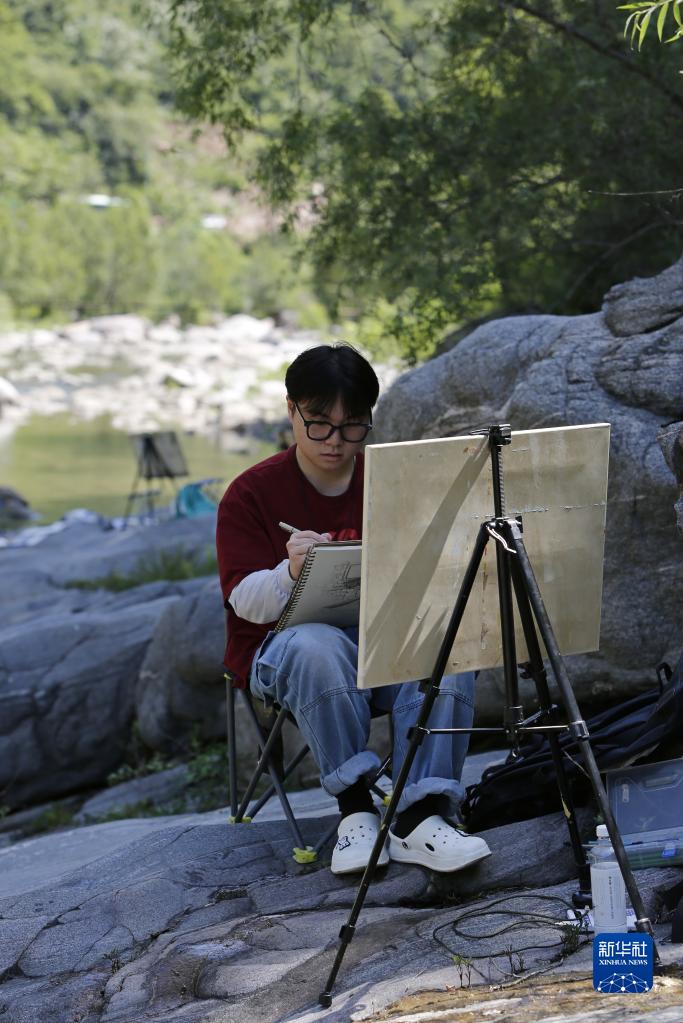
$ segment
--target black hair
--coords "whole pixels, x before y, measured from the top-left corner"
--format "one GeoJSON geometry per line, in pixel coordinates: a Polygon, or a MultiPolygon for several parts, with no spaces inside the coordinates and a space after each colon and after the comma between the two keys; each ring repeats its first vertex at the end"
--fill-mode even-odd
{"type": "Polygon", "coordinates": [[[322,345],[306,350],[294,360],[288,369],[285,378],[288,396],[297,403],[304,402],[309,406],[309,411],[318,414],[327,414],[339,398],[346,415],[352,417],[365,417],[375,404],[379,393],[379,382],[371,365],[359,352],[345,341],[330,345],[322,345]]]}

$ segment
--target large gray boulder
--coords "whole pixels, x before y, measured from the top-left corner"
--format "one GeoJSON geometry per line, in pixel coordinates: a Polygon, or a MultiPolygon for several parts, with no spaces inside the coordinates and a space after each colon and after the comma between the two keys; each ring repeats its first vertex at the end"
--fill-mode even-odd
{"type": "Polygon", "coordinates": [[[126,576],[145,566],[154,566],[176,555],[198,560],[215,549],[215,516],[211,514],[194,518],[175,518],[147,527],[136,529],[103,531],[99,529],[88,532],[86,542],[82,537],[78,548],[70,558],[52,557],[49,563],[50,578],[57,584],[71,583],[75,580],[95,580],[112,573],[126,576]]]}
{"type": "Polygon", "coordinates": [[[141,737],[152,748],[171,752],[186,745],[189,734],[198,732],[204,740],[225,735],[225,687],[222,664],[225,641],[224,615],[218,578],[195,580],[185,588],[184,599],[170,603],[159,621],[141,667],[136,686],[136,707],[141,737]]]}
{"type": "MultiPolygon", "coordinates": [[[[680,544],[672,508],[678,492],[657,441],[658,428],[680,415],[683,404],[683,264],[679,263],[659,277],[611,289],[602,312],[577,317],[523,316],[493,321],[478,328],[451,350],[401,377],[379,402],[373,440],[378,443],[462,434],[484,423],[511,422],[513,429],[609,422],[612,428],[601,638],[600,651],[567,660],[579,697],[608,703],[654,684],[654,666],[663,658],[676,660],[680,645],[683,589],[680,544]]],[[[502,689],[499,672],[485,672],[479,677],[478,692],[480,718],[500,721],[502,689]]]]}
{"type": "Polygon", "coordinates": [[[667,464],[675,479],[678,487],[678,496],[675,506],[679,531],[683,533],[683,422],[678,421],[662,427],[658,433],[657,438],[667,464]]]}
{"type": "Polygon", "coordinates": [[[188,765],[183,763],[159,772],[150,774],[114,785],[99,792],[82,804],[73,818],[74,824],[91,824],[115,816],[120,819],[126,816],[134,817],[154,806],[155,811],[167,809],[169,813],[175,812],[171,808],[180,801],[185,805],[190,779],[188,765]]]}
{"type": "Polygon", "coordinates": [[[90,584],[113,573],[127,576],[145,566],[153,568],[165,558],[172,558],[176,555],[198,560],[214,549],[216,519],[212,514],[190,518],[175,518],[146,526],[121,529],[108,528],[106,521],[81,521],[77,513],[70,513],[71,517],[46,527],[38,527],[24,532],[18,538],[29,536],[31,541],[22,546],[7,547],[0,550],[0,599],[10,600],[15,594],[15,585],[22,573],[35,573],[34,579],[18,594],[23,598],[25,590],[36,589],[35,582],[39,578],[47,585],[62,586],[84,580],[90,584]],[[12,584],[7,583],[8,573],[14,577],[12,584]]]}
{"type": "Polygon", "coordinates": [[[611,288],[604,300],[603,311],[607,325],[613,335],[626,337],[651,332],[679,319],[683,310],[683,257],[673,265],[655,277],[634,279],[611,288]]]}
{"type": "Polygon", "coordinates": [[[132,606],[78,614],[59,612],[2,629],[0,649],[0,786],[3,804],[14,807],[102,783],[108,773],[122,761],[135,711],[135,683],[140,665],[160,617],[174,597],[132,606]]]}
{"type": "Polygon", "coordinates": [[[155,749],[169,749],[169,737],[185,737],[198,727],[207,737],[225,733],[224,690],[222,679],[223,615],[216,576],[171,582],[162,578],[144,583],[180,557],[201,561],[213,546],[214,515],[195,519],[171,520],[155,526],[114,531],[94,522],[70,521],[30,534],[36,545],[0,549],[0,786],[3,802],[12,808],[101,784],[109,772],[121,763],[130,739],[132,722],[142,716],[145,736],[155,749]],[[133,585],[120,591],[91,587],[109,576],[132,577],[133,585]],[[153,652],[144,676],[150,687],[137,681],[150,646],[153,652]]]}

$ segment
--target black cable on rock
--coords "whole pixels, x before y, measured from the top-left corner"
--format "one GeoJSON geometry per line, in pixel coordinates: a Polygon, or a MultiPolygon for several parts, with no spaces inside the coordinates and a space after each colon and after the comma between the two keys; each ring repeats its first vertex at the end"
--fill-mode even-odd
{"type": "Polygon", "coordinates": [[[560,948],[568,954],[589,940],[586,929],[580,920],[574,923],[568,918],[561,919],[533,910],[524,912],[517,909],[494,908],[526,900],[535,903],[541,901],[558,904],[566,910],[573,909],[572,904],[559,896],[515,894],[494,900],[479,908],[466,911],[447,924],[442,924],[433,931],[432,936],[440,946],[452,956],[458,956],[468,961],[491,960],[527,951],[560,948]],[[498,951],[488,951],[482,954],[462,954],[450,947],[445,936],[446,932],[471,941],[481,941],[529,927],[529,925],[539,925],[556,929],[560,936],[557,942],[529,945],[513,949],[509,945],[498,951]],[[512,921],[496,930],[491,930],[484,934],[469,933],[460,926],[467,920],[479,920],[485,916],[512,917],[512,921]],[[586,938],[582,943],[581,934],[586,938]]]}

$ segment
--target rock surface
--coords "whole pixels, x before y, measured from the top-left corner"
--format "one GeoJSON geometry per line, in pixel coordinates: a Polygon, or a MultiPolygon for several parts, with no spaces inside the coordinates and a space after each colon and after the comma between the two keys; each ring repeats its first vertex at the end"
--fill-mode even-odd
{"type": "MultiPolygon", "coordinates": [[[[573,866],[561,814],[485,832],[494,855],[464,872],[435,879],[420,868],[392,864],[374,880],[338,979],[332,1010],[321,1010],[315,1003],[331,966],[337,934],[355,896],[357,880],[336,878],[323,866],[296,866],[290,856],[291,841],[285,823],[274,821],[229,827],[220,813],[104,824],[32,840],[0,851],[0,1013],[13,1023],[132,1023],[142,1020],[182,1023],[224,1023],[363,1019],[412,992],[460,987],[453,953],[471,959],[474,939],[461,946],[451,924],[467,910],[483,936],[493,931],[481,913],[503,908],[526,913],[536,908],[560,921],[573,888],[573,866]],[[490,906],[498,897],[510,900],[505,906],[490,906]]],[[[508,947],[542,946],[523,955],[525,970],[551,967],[563,948],[558,930],[531,921],[508,940],[489,938],[470,983],[511,980],[508,947]]],[[[638,879],[649,913],[661,912],[667,892],[683,881],[683,869],[638,871],[638,879]]],[[[569,968],[588,969],[586,949],[566,959],[569,968]]],[[[307,840],[316,836],[325,820],[303,820],[307,840]]],[[[680,955],[675,946],[661,948],[670,961],[680,955]]]]}
{"type": "Polygon", "coordinates": [[[674,506],[676,511],[678,530],[683,533],[683,422],[675,422],[661,428],[656,436],[668,466],[674,477],[678,486],[678,498],[674,506]]]}
{"type": "MultiPolygon", "coordinates": [[[[174,582],[155,580],[117,591],[89,588],[113,573],[120,577],[152,571],[159,555],[171,558],[174,551],[200,560],[213,545],[216,519],[212,515],[117,531],[78,522],[46,535],[37,546],[0,550],[0,780],[3,804],[13,809],[103,784],[108,774],[120,765],[129,743],[133,724],[146,747],[170,755],[187,752],[190,741],[222,738],[226,730],[225,686],[222,663],[225,637],[221,593],[216,575],[174,582]]],[[[245,782],[257,746],[240,699],[237,705],[238,734],[248,733],[241,746],[245,763],[238,765],[240,781],[245,782]]],[[[317,784],[317,770],[308,755],[293,774],[293,782],[308,786],[317,784]]],[[[371,747],[382,753],[388,748],[388,723],[380,718],[372,726],[371,747]]],[[[288,755],[301,744],[297,731],[288,723],[284,742],[288,755]]]]}
{"type": "Polygon", "coordinates": [[[184,797],[189,781],[189,772],[186,764],[180,764],[171,768],[139,778],[135,778],[103,790],[85,801],[79,808],[73,819],[75,824],[91,824],[115,815],[121,818],[135,816],[141,805],[157,809],[184,797]]]}
{"type": "MultiPolygon", "coordinates": [[[[374,441],[385,442],[463,434],[480,425],[507,421],[516,429],[609,422],[612,428],[600,652],[567,659],[579,698],[593,697],[607,704],[654,684],[654,667],[662,658],[675,662],[680,651],[683,581],[680,569],[680,547],[672,507],[678,493],[657,441],[658,430],[683,409],[683,262],[655,278],[623,285],[611,290],[600,313],[578,317],[522,316],[487,323],[439,357],[403,375],[379,401],[374,441]]],[[[485,672],[478,681],[479,713],[484,720],[499,722],[503,686],[498,672],[485,672]]]]}
{"type": "Polygon", "coordinates": [[[3,629],[0,651],[0,785],[6,805],[15,806],[86,787],[100,781],[122,761],[135,711],[135,679],[156,624],[168,604],[168,597],[131,608],[79,614],[58,613],[42,617],[38,638],[35,620],[3,629]]]}
{"type": "Polygon", "coordinates": [[[627,336],[647,333],[680,319],[683,312],[683,258],[655,277],[635,279],[612,287],[604,298],[603,311],[607,325],[614,336],[627,336]]]}
{"type": "Polygon", "coordinates": [[[25,498],[11,487],[0,486],[0,523],[4,520],[17,521],[29,521],[35,516],[25,498]]]}
{"type": "Polygon", "coordinates": [[[0,782],[5,806],[14,807],[101,784],[108,773],[121,763],[134,720],[145,721],[145,736],[154,749],[168,748],[169,734],[178,740],[197,728],[212,736],[224,729],[222,661],[223,632],[221,598],[216,577],[173,582],[152,581],[119,591],[78,588],[79,581],[91,585],[115,572],[120,578],[144,568],[149,572],[157,555],[177,551],[188,557],[203,557],[213,542],[214,516],[185,520],[179,519],[144,528],[115,531],[78,523],[48,535],[36,547],[4,549],[0,554],[0,782]],[[183,632],[173,637],[173,623],[183,632]],[[152,726],[150,707],[157,718],[152,726]],[[147,674],[139,680],[145,663],[147,674]]]}
{"type": "Polygon", "coordinates": [[[136,687],[136,707],[141,736],[150,747],[158,750],[173,751],[198,726],[202,739],[208,740],[225,735],[225,687],[221,668],[225,644],[225,634],[219,585],[216,579],[207,579],[186,590],[183,599],[170,603],[159,620],[139,671],[136,687]]]}
{"type": "MultiPolygon", "coordinates": [[[[247,315],[235,315],[211,325],[182,328],[171,322],[154,325],[140,316],[128,315],[98,317],[57,328],[0,334],[0,375],[0,406],[4,411],[3,425],[12,428],[33,414],[48,415],[67,412],[78,420],[110,415],[115,427],[135,434],[181,422],[186,430],[212,436],[234,431],[259,433],[263,424],[275,424],[284,420],[283,368],[307,348],[322,341],[317,332],[280,329],[271,319],[259,320],[247,315]]],[[[384,386],[398,374],[394,366],[379,366],[378,371],[384,386]]]]}
{"type": "MultiPolygon", "coordinates": [[[[54,527],[35,531],[42,541],[35,546],[0,549],[0,785],[5,786],[2,802],[12,809],[104,783],[107,774],[120,765],[135,721],[140,738],[151,749],[171,755],[186,753],[191,740],[220,738],[226,731],[225,684],[222,663],[225,638],[224,614],[217,575],[175,582],[152,580],[118,592],[90,587],[107,576],[151,575],[161,554],[171,561],[174,551],[191,560],[203,558],[214,543],[215,516],[209,515],[117,531],[78,521],[52,532],[54,527]]],[[[241,746],[245,763],[238,765],[240,780],[245,783],[257,745],[240,699],[237,703],[238,734],[246,735],[241,746]]],[[[388,720],[380,718],[373,722],[370,747],[382,755],[388,750],[388,720]]],[[[291,780],[303,786],[317,785],[317,770],[309,754],[297,768],[291,780]]],[[[300,745],[300,736],[289,723],[284,734],[287,759],[300,745]]]]}

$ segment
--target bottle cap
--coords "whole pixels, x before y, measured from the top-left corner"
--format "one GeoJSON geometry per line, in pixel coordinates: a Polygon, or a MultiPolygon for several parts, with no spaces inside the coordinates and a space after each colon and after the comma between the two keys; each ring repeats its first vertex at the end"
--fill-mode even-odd
{"type": "Polygon", "coordinates": [[[607,827],[605,824],[598,824],[596,830],[596,835],[598,839],[609,838],[609,835],[607,827]]]}

